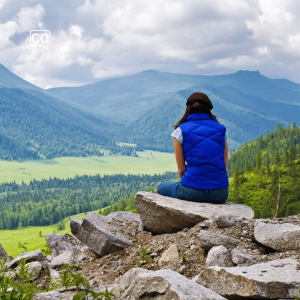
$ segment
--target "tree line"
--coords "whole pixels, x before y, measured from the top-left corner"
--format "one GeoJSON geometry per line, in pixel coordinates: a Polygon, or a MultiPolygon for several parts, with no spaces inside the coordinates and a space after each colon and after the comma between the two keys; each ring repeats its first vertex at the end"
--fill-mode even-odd
{"type": "Polygon", "coordinates": [[[162,181],[174,180],[178,175],[173,172],[165,172],[167,173],[156,175],[126,175],[120,174],[99,176],[99,174],[92,176],[83,175],[65,179],[54,178],[44,179],[39,181],[33,180],[28,184],[24,183],[18,184],[14,182],[0,184],[0,229],[14,229],[19,227],[36,226],[44,226],[57,223],[61,221],[66,217],[78,214],[85,212],[98,210],[117,203],[120,200],[125,200],[140,190],[153,189],[162,181]]]}
{"type": "Polygon", "coordinates": [[[248,205],[254,210],[256,218],[280,217],[298,214],[300,213],[300,159],[299,130],[293,122],[293,127],[284,128],[279,124],[276,129],[275,133],[267,134],[265,138],[260,138],[238,150],[235,155],[236,161],[242,162],[244,158],[244,164],[243,169],[236,165],[233,168],[232,180],[229,187],[229,196],[228,201],[230,202],[248,205]],[[254,162],[250,163],[255,148],[257,151],[254,158],[254,162]],[[252,154],[246,160],[244,155],[248,153],[252,154]],[[278,145],[275,151],[273,145],[278,145]]]}
{"type": "Polygon", "coordinates": [[[297,150],[299,154],[300,146],[300,128],[296,126],[295,122],[293,122],[291,127],[289,124],[285,129],[281,123],[276,124],[275,130],[270,132],[267,129],[264,138],[261,134],[258,139],[254,139],[243,144],[235,151],[231,152],[228,161],[227,172],[230,178],[233,174],[233,171],[235,166],[244,171],[251,166],[252,168],[256,168],[256,157],[258,152],[260,152],[262,162],[266,164],[268,159],[270,164],[274,164],[283,160],[286,155],[287,151],[291,152],[292,156],[297,150]]]}

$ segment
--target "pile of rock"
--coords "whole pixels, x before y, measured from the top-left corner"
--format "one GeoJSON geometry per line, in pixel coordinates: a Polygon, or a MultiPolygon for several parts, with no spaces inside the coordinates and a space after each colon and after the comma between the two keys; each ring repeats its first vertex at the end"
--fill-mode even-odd
{"type": "MultiPolygon", "coordinates": [[[[253,220],[254,212],[245,205],[229,204],[216,205],[205,203],[193,203],[145,192],[138,192],[134,200],[140,215],[127,212],[112,213],[105,217],[92,212],[88,213],[82,221],[70,217],[71,231],[75,237],[69,235],[47,234],[45,239],[53,254],[46,258],[39,249],[35,254],[28,252],[9,262],[10,268],[15,268],[17,261],[26,257],[33,268],[38,268],[38,263],[42,265],[39,272],[43,275],[36,279],[41,281],[45,273],[50,274],[54,280],[59,276],[62,263],[82,266],[84,276],[88,279],[95,290],[110,289],[121,300],[140,299],[293,299],[292,295],[298,295],[300,284],[299,243],[300,227],[300,215],[277,219],[253,220]],[[138,266],[135,262],[138,257],[137,252],[142,246],[152,252],[148,255],[153,261],[152,265],[143,260],[138,266]]],[[[38,294],[35,299],[71,299],[75,291],[63,292],[59,290],[53,292],[38,294]]],[[[0,257],[6,255],[4,249],[0,246],[0,257]]]]}

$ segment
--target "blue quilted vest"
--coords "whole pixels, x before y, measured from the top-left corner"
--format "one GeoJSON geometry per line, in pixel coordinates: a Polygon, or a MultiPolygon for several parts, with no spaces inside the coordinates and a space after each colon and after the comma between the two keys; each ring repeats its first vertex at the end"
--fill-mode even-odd
{"type": "Polygon", "coordinates": [[[178,126],[182,129],[183,139],[183,148],[186,165],[185,175],[181,178],[181,185],[197,189],[219,189],[227,187],[229,185],[225,162],[224,161],[225,137],[226,127],[219,123],[210,115],[206,113],[194,113],[187,116],[186,121],[182,124],[178,126]]]}

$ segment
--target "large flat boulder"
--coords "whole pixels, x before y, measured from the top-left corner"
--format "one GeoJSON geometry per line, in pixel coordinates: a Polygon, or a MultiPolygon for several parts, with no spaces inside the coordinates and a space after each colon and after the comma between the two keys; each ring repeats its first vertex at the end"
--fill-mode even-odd
{"type": "Polygon", "coordinates": [[[107,218],[110,219],[114,219],[122,221],[130,221],[141,222],[141,219],[139,215],[131,212],[123,211],[119,211],[117,212],[113,212],[107,215],[107,218]]]}
{"type": "Polygon", "coordinates": [[[196,282],[212,290],[230,300],[241,299],[293,299],[292,295],[299,295],[298,291],[300,284],[300,272],[297,268],[297,261],[290,258],[286,258],[265,263],[257,264],[251,266],[233,267],[221,268],[223,267],[210,267],[202,272],[196,282]]]}
{"type": "Polygon", "coordinates": [[[85,217],[82,222],[73,218],[70,218],[70,223],[71,231],[75,236],[78,239],[84,244],[86,245],[93,251],[99,255],[102,256],[118,251],[132,245],[132,242],[124,236],[116,232],[111,232],[108,228],[108,219],[106,217],[93,212],[89,212],[85,217]]]}
{"type": "Polygon", "coordinates": [[[254,214],[253,210],[249,207],[244,205],[228,203],[222,204],[200,203],[193,202],[167,197],[152,193],[146,192],[138,192],[135,197],[135,204],[141,218],[142,222],[146,229],[156,234],[171,233],[177,232],[182,230],[185,228],[190,228],[205,220],[212,219],[219,215],[226,215],[228,214],[251,219],[253,218],[254,214]]]}
{"type": "Polygon", "coordinates": [[[228,249],[232,249],[236,247],[240,242],[240,240],[225,235],[203,230],[201,230],[198,236],[200,241],[200,247],[206,250],[210,250],[213,247],[222,245],[228,249]]]}
{"type": "Polygon", "coordinates": [[[18,266],[18,262],[19,262],[26,259],[26,261],[27,263],[35,261],[45,261],[45,256],[42,252],[41,249],[36,249],[38,250],[23,253],[19,254],[19,256],[11,261],[6,263],[6,267],[9,268],[14,268],[18,266]]]}
{"type": "Polygon", "coordinates": [[[281,224],[268,224],[260,220],[256,220],[254,227],[254,236],[257,241],[265,246],[269,247],[275,250],[279,251],[300,250],[300,227],[292,224],[287,223],[281,224]]]}
{"type": "Polygon", "coordinates": [[[133,268],[118,278],[116,283],[113,288],[113,292],[119,300],[131,300],[154,299],[161,300],[165,299],[184,300],[226,300],[216,293],[192,281],[180,274],[169,269],[163,269],[156,271],[151,271],[139,268],[133,268]]]}
{"type": "Polygon", "coordinates": [[[68,234],[60,234],[50,233],[45,235],[45,238],[48,246],[52,252],[52,256],[57,256],[66,251],[73,251],[71,252],[81,253],[87,250],[87,246],[86,246],[76,238],[68,234]]]}

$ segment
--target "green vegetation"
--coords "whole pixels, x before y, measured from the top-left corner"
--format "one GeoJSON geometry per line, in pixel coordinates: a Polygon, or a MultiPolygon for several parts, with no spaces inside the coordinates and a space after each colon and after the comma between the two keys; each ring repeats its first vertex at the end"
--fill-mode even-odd
{"type": "Polygon", "coordinates": [[[76,157],[67,157],[57,158],[50,160],[40,160],[19,162],[15,161],[0,161],[0,183],[17,181],[15,183],[28,183],[32,180],[48,179],[49,177],[66,178],[70,177],[72,178],[77,175],[95,175],[99,173],[100,175],[109,174],[129,174],[152,174],[163,173],[167,171],[176,171],[177,169],[174,154],[165,153],[150,151],[146,151],[137,153],[139,157],[128,156],[76,157]]]}
{"type": "Polygon", "coordinates": [[[75,286],[78,293],[73,296],[73,300],[81,300],[90,299],[89,294],[96,300],[111,300],[115,295],[111,293],[106,289],[106,291],[97,293],[90,289],[90,282],[82,276],[82,272],[76,272],[82,269],[76,266],[63,265],[61,269],[64,270],[55,283],[51,283],[51,278],[48,278],[48,283],[45,289],[40,288],[32,281],[37,274],[34,272],[29,272],[29,265],[26,265],[26,259],[22,260],[18,263],[19,267],[16,271],[5,268],[5,263],[7,262],[7,258],[0,260],[0,300],[28,300],[32,299],[33,295],[40,292],[44,292],[53,290],[60,286],[65,287],[65,291],[71,286],[75,286]],[[11,274],[15,274],[18,280],[16,281],[10,278],[11,274]],[[4,271],[10,271],[9,274],[5,274],[4,271]],[[79,289],[83,289],[84,291],[79,292],[79,289]]]}
{"type": "Polygon", "coordinates": [[[287,158],[286,151],[291,151],[292,156],[295,155],[294,149],[300,153],[300,128],[296,126],[295,122],[292,122],[292,128],[289,124],[286,128],[283,128],[283,125],[279,123],[277,125],[274,132],[270,133],[267,129],[265,137],[261,136],[257,139],[252,140],[242,145],[239,149],[235,151],[230,153],[228,164],[228,175],[232,176],[235,165],[241,170],[247,171],[247,169],[256,167],[256,158],[259,151],[260,153],[261,161],[266,164],[272,165],[280,162],[287,158]]]}
{"type": "Polygon", "coordinates": [[[82,276],[82,272],[78,273],[75,272],[83,269],[77,266],[71,266],[63,264],[62,268],[63,272],[60,276],[57,282],[62,285],[65,289],[67,291],[69,286],[75,286],[77,290],[77,294],[73,296],[73,300],[81,300],[90,299],[88,296],[90,295],[93,297],[92,299],[103,300],[112,300],[111,297],[115,297],[115,295],[109,292],[108,293],[107,287],[105,293],[101,292],[98,293],[90,289],[90,284],[88,280],[83,277],[82,276]],[[79,292],[79,289],[84,289],[84,291],[79,292]]]}
{"type": "MultiPolygon", "coordinates": [[[[56,178],[38,181],[34,180],[28,184],[4,183],[0,185],[0,229],[14,229],[19,227],[51,225],[61,221],[68,216],[90,211],[94,211],[108,206],[117,203],[119,199],[128,198],[132,193],[149,188],[155,188],[159,182],[175,179],[178,173],[167,172],[162,175],[123,175],[119,174],[111,175],[105,175],[102,177],[98,174],[94,176],[77,176],[71,179],[69,178],[65,180],[56,178]]],[[[58,224],[57,229],[60,230],[64,229],[63,224],[58,224]]],[[[124,209],[126,205],[124,201],[124,209]]]]}
{"type": "Polygon", "coordinates": [[[146,256],[152,253],[152,251],[150,251],[146,248],[143,248],[143,246],[141,246],[141,251],[136,251],[137,253],[141,258],[137,259],[135,262],[136,264],[140,264],[142,262],[146,261],[150,264],[152,264],[152,259],[146,256]]]}
{"type": "Polygon", "coordinates": [[[0,99],[0,122],[2,125],[0,129],[0,159],[5,160],[22,160],[49,159],[66,156],[73,157],[83,157],[92,155],[101,156],[105,155],[100,148],[108,150],[110,154],[133,156],[137,156],[134,147],[120,146],[109,136],[110,130],[117,126],[116,124],[112,124],[108,118],[92,115],[75,108],[61,101],[50,95],[37,90],[28,90],[24,91],[16,88],[1,88],[0,99]]]}
{"type": "Polygon", "coordinates": [[[6,257],[2,260],[0,260],[0,300],[30,300],[35,293],[43,291],[35,284],[31,281],[34,276],[34,272],[29,272],[29,265],[26,266],[26,259],[22,260],[18,263],[19,267],[17,271],[9,270],[13,273],[21,280],[15,281],[10,278],[10,274],[9,276],[2,272],[9,271],[4,266],[7,261],[6,257]]]}
{"type": "Polygon", "coordinates": [[[246,163],[245,169],[248,171],[240,170],[236,165],[234,168],[232,182],[229,187],[229,195],[228,202],[243,204],[250,206],[255,211],[255,218],[283,217],[286,216],[300,214],[300,159],[296,160],[295,155],[295,149],[290,146],[290,150],[284,152],[284,160],[283,164],[277,163],[271,166],[266,159],[266,164],[261,158],[259,151],[256,156],[256,167],[254,169],[246,163]]]}
{"type": "MultiPolygon", "coordinates": [[[[46,226],[33,226],[11,230],[0,230],[0,238],[1,244],[10,256],[16,257],[22,252],[24,252],[24,249],[18,247],[20,243],[26,245],[27,251],[34,251],[39,248],[44,249],[45,247],[45,237],[40,237],[38,233],[41,229],[45,235],[49,233],[57,233],[62,234],[66,233],[71,234],[69,223],[69,217],[62,220],[65,225],[65,230],[57,231],[57,224],[46,226]]],[[[73,216],[79,219],[84,219],[84,213],[73,216]]]]}

